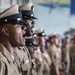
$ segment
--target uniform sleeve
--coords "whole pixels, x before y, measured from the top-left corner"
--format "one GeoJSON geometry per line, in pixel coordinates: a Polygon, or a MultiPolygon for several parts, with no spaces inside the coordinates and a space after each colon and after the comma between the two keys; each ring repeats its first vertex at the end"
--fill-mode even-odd
{"type": "Polygon", "coordinates": [[[54,63],[56,59],[56,55],[55,54],[57,53],[53,52],[53,51],[50,47],[49,51],[49,55],[51,59],[52,63],[54,63]]]}
{"type": "Polygon", "coordinates": [[[0,61],[0,75],[8,75],[5,73],[7,69],[6,70],[6,66],[4,62],[2,61],[0,61]]]}
{"type": "Polygon", "coordinates": [[[50,47],[47,51],[51,59],[51,50],[50,47]]]}

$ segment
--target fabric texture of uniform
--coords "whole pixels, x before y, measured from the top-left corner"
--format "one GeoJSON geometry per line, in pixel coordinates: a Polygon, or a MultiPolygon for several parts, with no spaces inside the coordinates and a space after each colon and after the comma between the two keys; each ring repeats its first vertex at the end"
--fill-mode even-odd
{"type": "Polygon", "coordinates": [[[13,58],[12,59],[11,55],[5,47],[1,44],[0,45],[0,75],[19,75],[19,71],[14,62],[15,62],[13,58]]]}
{"type": "Polygon", "coordinates": [[[21,68],[20,72],[24,75],[26,74],[26,75],[31,75],[32,66],[31,57],[28,50],[26,46],[22,47],[17,48],[17,50],[15,50],[15,56],[17,61],[16,62],[20,65],[17,65],[21,68]],[[27,72],[27,74],[25,73],[27,72]]]}

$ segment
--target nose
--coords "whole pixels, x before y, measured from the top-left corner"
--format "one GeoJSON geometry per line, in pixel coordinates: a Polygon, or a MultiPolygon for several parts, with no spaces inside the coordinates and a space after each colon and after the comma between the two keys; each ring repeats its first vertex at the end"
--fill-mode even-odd
{"type": "Polygon", "coordinates": [[[36,24],[35,23],[34,19],[33,21],[32,19],[32,25],[36,24]]]}

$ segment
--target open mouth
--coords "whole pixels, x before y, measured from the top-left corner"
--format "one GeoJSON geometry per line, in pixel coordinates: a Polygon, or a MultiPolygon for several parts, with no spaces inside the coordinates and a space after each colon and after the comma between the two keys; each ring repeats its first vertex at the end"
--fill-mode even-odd
{"type": "Polygon", "coordinates": [[[25,34],[22,36],[25,37],[25,34]]]}

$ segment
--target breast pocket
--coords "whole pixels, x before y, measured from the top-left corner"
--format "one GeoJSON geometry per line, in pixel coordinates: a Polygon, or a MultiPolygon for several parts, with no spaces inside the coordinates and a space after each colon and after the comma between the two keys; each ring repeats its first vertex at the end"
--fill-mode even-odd
{"type": "Polygon", "coordinates": [[[29,59],[25,59],[23,60],[21,66],[22,64],[22,69],[23,71],[27,71],[29,67],[29,59]]]}

